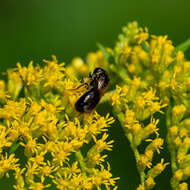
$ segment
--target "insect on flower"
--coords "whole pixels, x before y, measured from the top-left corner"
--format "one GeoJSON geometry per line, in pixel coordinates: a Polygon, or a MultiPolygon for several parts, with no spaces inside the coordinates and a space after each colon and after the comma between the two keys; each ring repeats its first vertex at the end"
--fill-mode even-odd
{"type": "Polygon", "coordinates": [[[109,84],[109,78],[105,70],[101,68],[97,68],[92,71],[94,72],[89,74],[89,84],[87,83],[82,84],[81,86],[83,85],[87,85],[88,91],[79,98],[75,104],[75,108],[78,112],[83,113],[87,113],[92,111],[98,104],[100,100],[103,95],[109,84]]]}

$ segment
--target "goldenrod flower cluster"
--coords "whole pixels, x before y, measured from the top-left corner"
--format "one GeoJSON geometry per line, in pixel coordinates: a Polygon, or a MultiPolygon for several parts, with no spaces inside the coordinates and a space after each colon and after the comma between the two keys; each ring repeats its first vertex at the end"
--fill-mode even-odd
{"type": "Polygon", "coordinates": [[[158,155],[166,140],[160,137],[159,130],[159,111],[163,118],[166,118],[166,125],[161,127],[167,127],[167,144],[171,157],[171,166],[173,176],[171,180],[171,187],[174,189],[188,189],[188,185],[185,181],[190,177],[190,156],[189,152],[190,144],[190,135],[189,130],[190,120],[189,116],[190,98],[189,92],[190,88],[190,62],[185,60],[183,51],[179,50],[185,45],[175,48],[170,40],[167,39],[167,36],[160,36],[150,35],[147,28],[139,28],[137,22],[132,22],[123,28],[123,33],[119,35],[119,39],[115,46],[111,51],[104,48],[105,56],[110,62],[110,71],[116,75],[120,81],[116,86],[115,90],[110,93],[111,102],[114,108],[115,115],[119,120],[129,141],[135,156],[139,173],[142,183],[138,186],[137,190],[148,189],[152,189],[156,184],[155,179],[166,167],[169,163],[164,163],[164,158],[161,159],[160,163],[153,165],[153,157],[157,151],[158,155]],[[149,143],[142,148],[141,144],[149,143]]]}
{"type": "Polygon", "coordinates": [[[54,55],[51,61],[44,60],[45,66],[34,65],[31,61],[27,67],[18,64],[17,68],[8,70],[8,82],[0,81],[0,101],[1,105],[0,112],[0,178],[14,176],[15,182],[14,189],[19,190],[24,190],[33,189],[37,190],[48,189],[53,186],[57,189],[64,190],[75,189],[82,190],[101,189],[105,187],[107,189],[116,189],[116,179],[112,175],[110,166],[106,159],[107,155],[103,152],[112,150],[113,140],[108,141],[108,135],[107,131],[114,120],[108,113],[101,117],[95,110],[91,113],[81,115],[75,111],[74,104],[81,94],[85,92],[84,87],[76,90],[77,86],[81,84],[75,73],[69,74],[70,67],[66,67],[64,63],[59,64],[54,55]]]}
{"type": "Polygon", "coordinates": [[[187,181],[190,177],[190,119],[189,115],[190,101],[190,62],[185,59],[183,50],[187,49],[188,42],[177,47],[173,46],[172,41],[168,40],[166,36],[160,36],[150,35],[147,28],[139,28],[137,22],[133,22],[125,26],[115,46],[111,49],[98,44],[99,50],[88,54],[85,60],[78,57],[74,58],[70,64],[59,63],[54,55],[51,61],[44,60],[45,66],[34,65],[31,61],[27,67],[18,63],[16,68],[7,70],[8,82],[0,80],[0,178],[14,176],[15,182],[14,189],[19,190],[35,189],[39,190],[53,188],[65,190],[117,189],[116,181],[120,177],[113,177],[110,164],[106,160],[107,156],[104,151],[111,151],[113,147],[113,140],[108,140],[108,128],[114,123],[114,119],[106,112],[103,117],[94,110],[90,113],[80,114],[75,111],[75,104],[79,97],[88,90],[81,84],[89,80],[88,76],[95,68],[100,67],[106,70],[111,80],[109,89],[100,102],[107,102],[111,104],[114,116],[118,119],[126,137],[129,142],[135,158],[140,180],[137,190],[151,190],[157,185],[155,179],[170,166],[172,171],[171,186],[172,190],[189,190],[187,181]],[[162,149],[167,146],[171,160],[166,160],[162,154],[162,149]],[[160,133],[160,126],[167,131],[166,137],[160,133]],[[155,162],[155,158],[159,155],[160,161],[155,162]]]}

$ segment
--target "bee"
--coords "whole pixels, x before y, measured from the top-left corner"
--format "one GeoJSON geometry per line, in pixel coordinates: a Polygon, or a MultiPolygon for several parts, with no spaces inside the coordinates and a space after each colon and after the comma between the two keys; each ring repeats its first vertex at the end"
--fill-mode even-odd
{"type": "MultiPolygon", "coordinates": [[[[109,83],[109,78],[105,70],[101,68],[97,68],[92,71],[94,72],[89,74],[89,80],[88,91],[81,96],[77,101],[75,104],[75,108],[78,112],[83,113],[88,113],[95,109],[104,93],[108,87],[109,83]]],[[[83,83],[86,85],[87,85],[87,83],[83,83]]]]}

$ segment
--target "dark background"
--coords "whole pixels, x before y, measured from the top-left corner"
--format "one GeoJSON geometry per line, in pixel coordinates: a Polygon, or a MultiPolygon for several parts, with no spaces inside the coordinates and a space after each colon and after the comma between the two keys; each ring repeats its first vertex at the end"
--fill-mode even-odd
{"type": "MultiPolygon", "coordinates": [[[[10,0],[0,0],[0,66],[1,64],[0,73],[11,67],[15,67],[17,62],[26,65],[31,59],[37,63],[41,63],[43,58],[49,59],[52,54],[56,55],[60,61],[70,62],[73,57],[78,56],[85,58],[88,52],[97,50],[96,42],[99,42],[106,46],[113,47],[118,35],[121,31],[121,27],[127,23],[134,20],[138,21],[140,26],[144,27],[147,26],[151,34],[162,35],[168,35],[168,37],[176,45],[190,38],[190,0],[159,0],[155,1],[151,0],[98,0],[94,1],[86,0],[10,0]]],[[[114,176],[122,177],[118,183],[120,190],[133,190],[139,182],[139,177],[136,171],[135,161],[128,142],[123,135],[123,133],[118,122],[110,131],[115,142],[115,147],[113,151],[110,155],[112,159],[110,160],[112,167],[114,176]]],[[[159,179],[160,185],[155,189],[169,189],[170,166],[165,174],[161,175],[159,179]]],[[[2,183],[8,183],[7,179],[2,183]]]]}

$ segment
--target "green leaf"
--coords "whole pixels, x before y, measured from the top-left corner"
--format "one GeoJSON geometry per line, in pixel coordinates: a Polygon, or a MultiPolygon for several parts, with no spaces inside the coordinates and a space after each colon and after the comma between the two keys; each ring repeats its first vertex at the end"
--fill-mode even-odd
{"type": "Polygon", "coordinates": [[[20,144],[21,143],[17,142],[13,144],[9,151],[9,154],[11,154],[15,152],[16,151],[20,144]]]}
{"type": "Polygon", "coordinates": [[[98,48],[101,50],[107,60],[109,59],[111,55],[106,51],[106,49],[102,44],[98,43],[97,44],[98,48]]]}
{"type": "Polygon", "coordinates": [[[189,39],[184,42],[180,44],[176,47],[176,52],[180,50],[184,52],[188,49],[190,48],[190,39],[189,39]]]}

